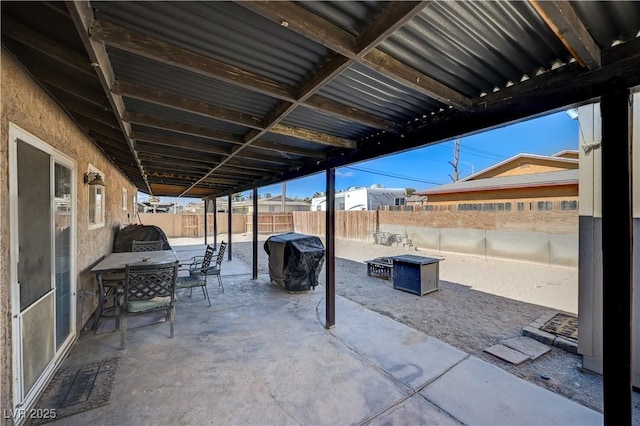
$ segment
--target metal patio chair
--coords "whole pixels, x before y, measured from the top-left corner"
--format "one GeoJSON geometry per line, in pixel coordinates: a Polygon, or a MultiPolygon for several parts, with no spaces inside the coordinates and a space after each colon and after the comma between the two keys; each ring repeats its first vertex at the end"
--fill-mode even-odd
{"type": "Polygon", "coordinates": [[[193,288],[201,287],[205,298],[207,299],[209,306],[211,306],[207,288],[207,280],[208,276],[218,276],[218,280],[223,292],[224,290],[220,276],[221,263],[227,244],[223,241],[220,245],[218,253],[214,265],[211,264],[215,250],[211,245],[207,246],[204,256],[196,256],[191,258],[192,262],[189,267],[187,276],[178,276],[177,289],[190,289],[190,295],[191,297],[193,288]]]}
{"type": "Polygon", "coordinates": [[[163,244],[163,240],[149,241],[142,241],[132,240],[132,252],[156,251],[162,250],[163,244]]]}
{"type": "Polygon", "coordinates": [[[127,318],[130,314],[135,314],[162,311],[166,311],[170,316],[170,337],[173,338],[174,332],[175,308],[175,294],[179,263],[179,261],[169,263],[146,265],[127,265],[125,269],[124,290],[117,307],[116,325],[120,325],[121,333],[121,349],[125,346],[127,318]]]}

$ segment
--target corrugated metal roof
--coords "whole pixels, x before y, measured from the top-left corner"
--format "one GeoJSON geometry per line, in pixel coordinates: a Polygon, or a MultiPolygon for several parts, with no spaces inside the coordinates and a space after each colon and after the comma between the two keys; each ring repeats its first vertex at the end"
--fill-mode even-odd
{"type": "Polygon", "coordinates": [[[159,2],[153,1],[131,2],[121,2],[94,2],[98,19],[105,19],[195,52],[294,87],[323,63],[328,52],[325,48],[274,23],[262,18],[231,2],[223,1],[197,1],[159,2]]]}
{"type": "Polygon", "coordinates": [[[180,69],[114,48],[107,48],[115,75],[121,80],[151,87],[162,87],[165,91],[205,102],[210,104],[261,117],[265,116],[277,105],[277,100],[268,96],[223,82],[180,69]]]}
{"type": "Polygon", "coordinates": [[[270,141],[283,144],[288,145],[299,148],[310,149],[314,150],[327,151],[332,147],[320,145],[312,142],[300,139],[285,135],[273,133],[269,133],[261,138],[261,140],[270,141]]]}
{"type": "Polygon", "coordinates": [[[373,130],[372,128],[338,117],[316,111],[308,108],[300,107],[287,116],[282,122],[285,124],[302,127],[317,131],[324,132],[332,135],[356,140],[366,136],[370,135],[373,130]]]}
{"type": "Polygon", "coordinates": [[[383,1],[303,1],[297,3],[303,8],[309,10],[343,30],[355,35],[361,34],[366,28],[371,21],[379,17],[389,5],[389,2],[383,1]]]}
{"type": "Polygon", "coordinates": [[[540,69],[549,70],[556,60],[569,61],[569,53],[528,2],[478,1],[463,2],[457,1],[433,2],[420,14],[381,44],[379,48],[393,57],[452,87],[469,96],[475,97],[484,92],[489,94],[495,88],[505,88],[509,82],[517,83],[526,75],[533,76],[540,69]]]}
{"type": "Polygon", "coordinates": [[[639,36],[638,29],[640,26],[640,2],[636,1],[572,1],[571,4],[575,8],[578,15],[588,28],[591,35],[601,48],[606,48],[619,41],[626,41],[639,36]]]}
{"type": "Polygon", "coordinates": [[[181,189],[183,195],[229,193],[295,178],[447,140],[530,117],[590,102],[602,94],[613,75],[631,88],[640,86],[640,2],[616,1],[609,2],[437,1],[429,2],[351,1],[291,2],[168,1],[164,2],[2,2],[2,47],[11,52],[58,101],[136,185],[146,178],[141,190],[159,195],[181,189]],[[192,172],[208,166],[210,175],[226,179],[226,184],[195,188],[193,179],[148,179],[139,157],[153,158],[154,171],[165,161],[169,171],[180,165],[170,154],[172,144],[184,160],[184,171],[192,172]],[[232,171],[242,168],[244,180],[232,171]],[[129,150],[129,138],[139,150],[129,150]]]}
{"type": "Polygon", "coordinates": [[[419,93],[415,90],[402,85],[360,64],[355,64],[325,86],[319,93],[326,97],[377,116],[403,123],[416,118],[416,111],[421,116],[447,106],[419,93]]]}
{"type": "Polygon", "coordinates": [[[143,114],[163,120],[169,120],[195,126],[201,126],[210,129],[228,132],[238,136],[239,138],[249,129],[245,127],[204,116],[168,107],[130,98],[125,98],[125,103],[129,111],[143,114]]]}

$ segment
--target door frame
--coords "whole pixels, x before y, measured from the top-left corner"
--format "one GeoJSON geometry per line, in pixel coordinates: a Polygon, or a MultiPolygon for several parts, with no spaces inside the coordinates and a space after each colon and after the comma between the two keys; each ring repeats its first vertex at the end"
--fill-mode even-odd
{"type": "MultiPolygon", "coordinates": [[[[19,423],[24,419],[19,418],[20,409],[28,409],[37,399],[64,358],[76,338],[76,315],[77,269],[76,263],[77,247],[77,168],[75,160],[57,150],[36,136],[10,122],[9,127],[9,196],[10,233],[9,238],[10,244],[9,251],[10,262],[9,266],[12,333],[11,337],[12,355],[12,380],[14,420],[19,423]],[[25,393],[23,388],[22,339],[20,319],[20,297],[17,281],[17,267],[19,260],[18,207],[17,140],[27,143],[49,155],[51,167],[50,194],[50,202],[52,206],[50,219],[52,228],[54,227],[55,212],[54,205],[54,164],[58,163],[71,170],[71,202],[73,206],[71,219],[70,256],[71,283],[70,324],[69,335],[55,352],[52,359],[29,391],[25,393]]],[[[52,267],[51,275],[52,289],[45,294],[55,293],[55,229],[53,229],[51,245],[52,267]]],[[[56,333],[55,322],[55,301],[54,304],[54,342],[56,333]]]]}

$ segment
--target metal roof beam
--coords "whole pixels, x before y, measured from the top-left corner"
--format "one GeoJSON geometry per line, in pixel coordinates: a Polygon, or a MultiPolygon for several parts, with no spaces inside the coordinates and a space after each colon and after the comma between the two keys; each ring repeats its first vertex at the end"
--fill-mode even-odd
{"type": "MultiPolygon", "coordinates": [[[[144,132],[136,132],[135,135],[136,140],[149,142],[160,145],[176,148],[176,147],[198,152],[210,154],[229,155],[231,152],[229,148],[212,145],[206,142],[202,142],[166,136],[155,135],[144,132]]],[[[237,155],[241,158],[244,158],[273,163],[297,166],[302,164],[297,161],[288,160],[281,156],[267,155],[254,152],[243,151],[237,155]]]]}
{"type": "MultiPolygon", "coordinates": [[[[140,163],[135,150],[133,139],[130,137],[131,133],[131,128],[130,124],[123,120],[125,109],[124,103],[122,97],[111,92],[111,85],[115,80],[109,58],[104,44],[98,42],[90,36],[90,29],[94,23],[94,13],[92,8],[87,1],[77,0],[66,2],[67,9],[96,71],[99,80],[120,125],[122,133],[127,140],[132,155],[140,170],[144,180],[144,171],[140,163]]],[[[147,189],[151,190],[147,183],[147,189]]]]}
{"type": "Polygon", "coordinates": [[[159,166],[189,171],[204,173],[209,170],[210,164],[173,158],[145,153],[141,153],[140,158],[142,163],[145,168],[149,166],[159,166]]]}
{"type": "Polygon", "coordinates": [[[138,141],[144,141],[164,146],[175,148],[180,148],[202,152],[209,154],[224,155],[228,154],[228,148],[218,146],[205,142],[201,142],[175,137],[151,134],[151,133],[135,131],[134,138],[138,141]]]}
{"type": "Polygon", "coordinates": [[[183,148],[172,148],[143,141],[137,142],[137,149],[141,154],[162,155],[182,159],[196,161],[206,162],[215,164],[219,163],[221,157],[216,155],[208,155],[202,152],[187,150],[183,148]]]}
{"type": "Polygon", "coordinates": [[[400,126],[400,124],[387,119],[370,114],[357,109],[357,108],[333,101],[316,93],[305,100],[302,106],[309,108],[325,113],[336,116],[377,129],[392,131],[397,131],[400,126]]]}
{"type": "Polygon", "coordinates": [[[290,154],[317,159],[322,159],[326,158],[326,154],[323,152],[310,149],[296,147],[282,143],[263,139],[258,139],[252,143],[251,147],[264,150],[279,152],[283,154],[290,154]]]}
{"type": "Polygon", "coordinates": [[[77,114],[73,116],[75,120],[85,131],[92,131],[108,137],[114,140],[122,141],[122,144],[130,150],[128,143],[123,139],[123,136],[119,129],[116,126],[115,128],[110,125],[106,125],[96,121],[93,119],[81,114],[77,114]]]}
{"type": "Polygon", "coordinates": [[[125,118],[132,123],[160,129],[168,130],[179,133],[191,135],[233,144],[238,144],[242,143],[242,137],[233,133],[220,131],[205,127],[183,123],[178,121],[154,117],[135,112],[127,112],[125,118]]]}
{"type": "Polygon", "coordinates": [[[72,50],[35,31],[23,24],[8,16],[2,16],[2,35],[13,39],[24,45],[37,51],[47,56],[52,59],[83,73],[93,78],[97,77],[87,57],[72,50]]]}
{"type": "Polygon", "coordinates": [[[113,88],[114,92],[124,96],[180,110],[235,124],[257,129],[261,129],[265,126],[261,118],[252,116],[248,114],[216,106],[205,102],[168,92],[157,88],[120,80],[115,83],[113,88]]]}
{"type": "Polygon", "coordinates": [[[335,52],[375,70],[392,79],[399,80],[425,95],[463,110],[469,110],[473,104],[469,98],[421,72],[402,63],[376,48],[378,44],[424,9],[431,2],[394,2],[387,12],[375,22],[358,37],[353,36],[292,2],[284,1],[239,1],[238,4],[307,38],[330,49],[335,52]]]}
{"type": "Polygon", "coordinates": [[[271,129],[272,133],[283,135],[305,140],[324,145],[335,147],[352,149],[356,147],[357,145],[356,141],[326,134],[307,129],[294,126],[280,124],[276,124],[271,129]]]}
{"type": "Polygon", "coordinates": [[[271,79],[254,74],[216,60],[156,39],[136,31],[125,28],[107,21],[100,20],[95,22],[91,29],[91,35],[109,45],[131,53],[196,73],[203,76],[225,81],[231,84],[281,99],[292,101],[294,96],[290,88],[271,79]]]}
{"type": "Polygon", "coordinates": [[[530,3],[580,65],[589,69],[593,70],[601,67],[601,53],[600,49],[579,17],[569,1],[563,0],[530,0],[530,3]]]}
{"type": "MultiPolygon", "coordinates": [[[[78,98],[85,102],[89,103],[106,110],[112,109],[106,97],[96,92],[96,88],[92,87],[95,81],[86,81],[82,78],[75,78],[78,76],[86,77],[82,74],[73,75],[73,73],[67,74],[66,78],[48,71],[36,65],[30,70],[34,77],[44,84],[50,85],[78,98]]],[[[103,89],[99,86],[99,90],[103,89]]]]}
{"type": "MultiPolygon", "coordinates": [[[[257,92],[288,102],[295,102],[295,89],[269,79],[242,70],[228,71],[229,66],[201,55],[187,51],[179,47],[158,41],[150,37],[105,21],[100,21],[94,26],[92,35],[117,48],[164,63],[237,86],[257,92]],[[217,66],[207,66],[211,62],[215,62],[217,66]],[[189,59],[183,62],[183,56],[189,59]]],[[[390,129],[394,126],[389,121],[383,121],[383,126],[379,126],[381,118],[359,111],[354,111],[350,107],[328,99],[308,102],[311,108],[320,109],[319,105],[326,107],[323,111],[329,114],[352,118],[356,121],[361,120],[365,125],[390,129]]],[[[247,121],[236,122],[254,128],[266,127],[264,123],[251,123],[247,121]]],[[[123,93],[123,95],[137,97],[132,93],[123,93]]],[[[212,111],[204,111],[208,114],[212,111]]],[[[118,89],[116,84],[116,94],[118,89]]]]}

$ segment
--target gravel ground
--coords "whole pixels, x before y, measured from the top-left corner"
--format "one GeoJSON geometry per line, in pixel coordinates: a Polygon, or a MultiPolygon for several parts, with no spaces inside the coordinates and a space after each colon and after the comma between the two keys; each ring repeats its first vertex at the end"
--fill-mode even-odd
{"type": "MultiPolygon", "coordinates": [[[[446,253],[432,253],[410,247],[394,246],[390,247],[349,240],[336,240],[336,292],[340,295],[495,365],[523,379],[552,391],[600,412],[603,410],[602,376],[580,370],[582,357],[552,346],[550,352],[533,361],[528,361],[516,366],[485,352],[485,349],[504,340],[523,335],[521,330],[542,315],[560,313],[577,314],[577,269],[446,253]],[[367,276],[365,260],[399,254],[417,254],[441,259],[439,275],[439,290],[422,297],[394,289],[388,280],[367,276]]],[[[249,235],[233,236],[233,257],[250,265],[252,261],[252,246],[249,235]]],[[[263,248],[263,243],[269,236],[259,236],[259,273],[268,275],[268,257],[263,248]]],[[[640,426],[640,398],[638,392],[633,392],[633,426],[640,426]]],[[[319,277],[320,284],[324,285],[324,266],[319,277]]]]}

